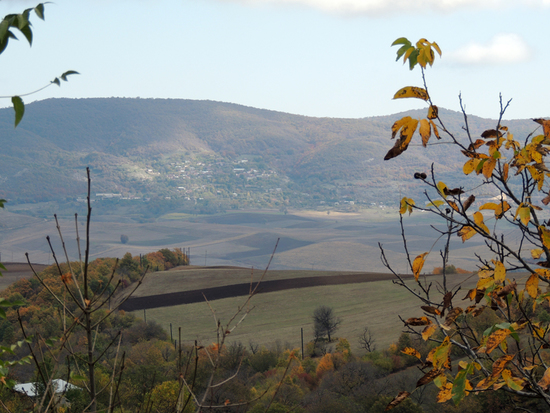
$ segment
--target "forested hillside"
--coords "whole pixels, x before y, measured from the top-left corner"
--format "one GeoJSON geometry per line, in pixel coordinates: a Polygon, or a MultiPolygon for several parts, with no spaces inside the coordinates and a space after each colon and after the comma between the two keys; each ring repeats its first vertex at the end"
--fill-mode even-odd
{"type": "MultiPolygon", "coordinates": [[[[91,166],[93,185],[97,200],[149,217],[169,211],[204,213],[243,207],[283,209],[289,207],[353,209],[359,204],[396,203],[401,189],[413,196],[416,186],[409,171],[420,169],[433,162],[442,178],[452,181],[451,171],[461,166],[458,156],[448,156],[445,144],[435,144],[427,150],[411,147],[411,157],[383,162],[383,157],[390,143],[391,125],[400,115],[354,119],[313,118],[212,101],[107,98],[103,99],[49,99],[27,105],[25,121],[14,131],[12,108],[0,109],[0,197],[8,199],[11,205],[27,202],[62,201],[63,208],[75,209],[74,203],[83,193],[84,167],[91,166]]],[[[451,130],[459,130],[464,121],[461,113],[442,110],[442,116],[451,130]]],[[[493,126],[495,121],[469,117],[470,128],[477,132],[493,126]]],[[[517,132],[526,134],[537,126],[528,120],[507,122],[517,132]]]]}

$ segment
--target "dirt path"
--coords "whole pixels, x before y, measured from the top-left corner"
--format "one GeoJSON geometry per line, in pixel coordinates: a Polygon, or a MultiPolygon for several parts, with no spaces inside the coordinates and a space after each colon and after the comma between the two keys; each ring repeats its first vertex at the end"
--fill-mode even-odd
{"type": "MultiPolygon", "coordinates": [[[[128,299],[119,309],[127,311],[131,311],[203,302],[205,296],[209,301],[228,298],[248,295],[251,287],[249,283],[238,284],[195,290],[162,294],[152,296],[138,297],[128,299]]],[[[396,278],[392,274],[380,273],[355,273],[353,274],[343,274],[331,276],[323,276],[264,281],[259,288],[258,293],[267,293],[291,289],[315,287],[320,286],[371,282],[376,281],[391,280],[396,278]]],[[[412,278],[412,275],[404,275],[403,278],[412,278]]]]}

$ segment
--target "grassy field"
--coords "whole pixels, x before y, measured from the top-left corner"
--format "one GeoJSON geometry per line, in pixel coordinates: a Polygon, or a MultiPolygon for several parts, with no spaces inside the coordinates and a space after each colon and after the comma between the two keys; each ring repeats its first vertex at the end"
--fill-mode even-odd
{"type": "MultiPolygon", "coordinates": [[[[398,316],[410,317],[421,315],[420,303],[410,294],[390,281],[377,281],[366,283],[315,287],[260,294],[254,297],[251,304],[254,308],[242,323],[230,336],[229,342],[239,341],[246,345],[250,340],[268,346],[278,340],[293,347],[300,347],[300,328],[304,328],[304,338],[306,342],[313,338],[312,322],[311,317],[315,308],[322,304],[333,307],[337,316],[342,317],[342,323],[337,335],[348,339],[354,351],[360,351],[358,338],[364,327],[368,326],[375,335],[379,348],[385,348],[399,337],[403,326],[398,316]]],[[[171,322],[177,339],[177,328],[182,326],[182,340],[189,343],[196,340],[206,345],[216,340],[214,317],[206,303],[192,304],[146,310],[147,321],[154,320],[160,324],[168,331],[171,322]]],[[[238,307],[244,304],[245,296],[213,301],[211,304],[222,323],[227,323],[238,307]]],[[[463,283],[463,288],[469,289],[476,281],[475,277],[464,275],[454,275],[450,284],[463,283]]],[[[136,316],[143,318],[143,311],[135,311],[136,316]]],[[[429,277],[429,281],[436,281],[436,277],[429,277]]],[[[212,286],[210,282],[206,286],[212,286]]]]}

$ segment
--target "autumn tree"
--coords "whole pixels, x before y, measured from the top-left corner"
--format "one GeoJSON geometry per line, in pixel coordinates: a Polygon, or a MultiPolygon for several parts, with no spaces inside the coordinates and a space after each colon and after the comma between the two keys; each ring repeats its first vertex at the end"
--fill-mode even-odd
{"type": "Polygon", "coordinates": [[[395,94],[394,99],[413,98],[427,102],[427,116],[419,119],[406,116],[392,124],[392,137],[397,140],[384,159],[390,160],[404,154],[417,132],[424,147],[429,147],[434,137],[450,151],[457,151],[464,156],[463,169],[454,173],[458,179],[462,175],[462,185],[450,187],[440,180],[433,166],[426,165],[426,171],[410,171],[425,187],[426,204],[404,196],[400,203],[401,225],[408,267],[415,279],[412,285],[394,270],[381,244],[382,263],[395,274],[397,283],[419,300],[419,311],[402,318],[408,333],[436,344],[425,358],[413,347],[404,347],[403,352],[418,358],[424,372],[415,389],[404,390],[387,406],[388,410],[398,405],[417,389],[433,382],[438,389],[437,402],[453,401],[456,405],[469,394],[495,391],[506,392],[518,400],[540,399],[550,406],[550,318],[539,316],[542,305],[548,308],[550,277],[550,223],[546,206],[550,203],[549,185],[550,169],[544,164],[550,151],[550,120],[535,119],[534,131],[526,136],[516,136],[504,125],[503,116],[510,103],[500,99],[500,110],[493,128],[476,135],[471,129],[460,98],[464,122],[462,130],[455,131],[448,129],[428,91],[425,72],[441,52],[438,44],[422,39],[415,44],[402,37],[392,44],[399,46],[396,57],[409,64],[410,70],[420,67],[422,86],[405,86],[395,94]],[[420,275],[430,251],[411,251],[403,226],[404,214],[423,211],[432,215],[436,238],[445,241],[439,253],[443,271],[437,277],[420,275]],[[477,275],[468,291],[459,292],[465,283],[453,283],[448,271],[451,237],[459,237],[464,244],[474,237],[483,240],[483,244],[476,248],[477,275]],[[492,312],[492,323],[485,329],[474,329],[476,317],[492,312]],[[481,186],[497,194],[494,198],[481,200],[475,189],[481,186]],[[455,354],[465,358],[453,365],[452,359],[455,354]]]}
{"type": "Polygon", "coordinates": [[[338,328],[341,323],[341,319],[335,315],[332,308],[324,305],[323,305],[316,308],[313,314],[314,332],[315,339],[318,340],[324,338],[326,335],[328,342],[332,342],[332,335],[336,332],[338,328]]]}

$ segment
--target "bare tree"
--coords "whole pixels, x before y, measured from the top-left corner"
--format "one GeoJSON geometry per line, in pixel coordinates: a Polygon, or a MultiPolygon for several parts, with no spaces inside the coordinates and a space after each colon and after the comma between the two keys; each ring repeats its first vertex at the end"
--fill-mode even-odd
{"type": "Polygon", "coordinates": [[[332,335],[336,332],[338,328],[341,323],[341,319],[338,317],[336,317],[332,308],[324,305],[322,305],[315,309],[313,314],[314,330],[315,339],[316,341],[327,336],[328,342],[332,342],[332,335]]]}
{"type": "Polygon", "coordinates": [[[374,338],[371,330],[366,326],[365,326],[363,330],[363,331],[359,337],[359,342],[360,346],[366,350],[368,352],[372,352],[376,350],[375,338],[374,338]]]}

